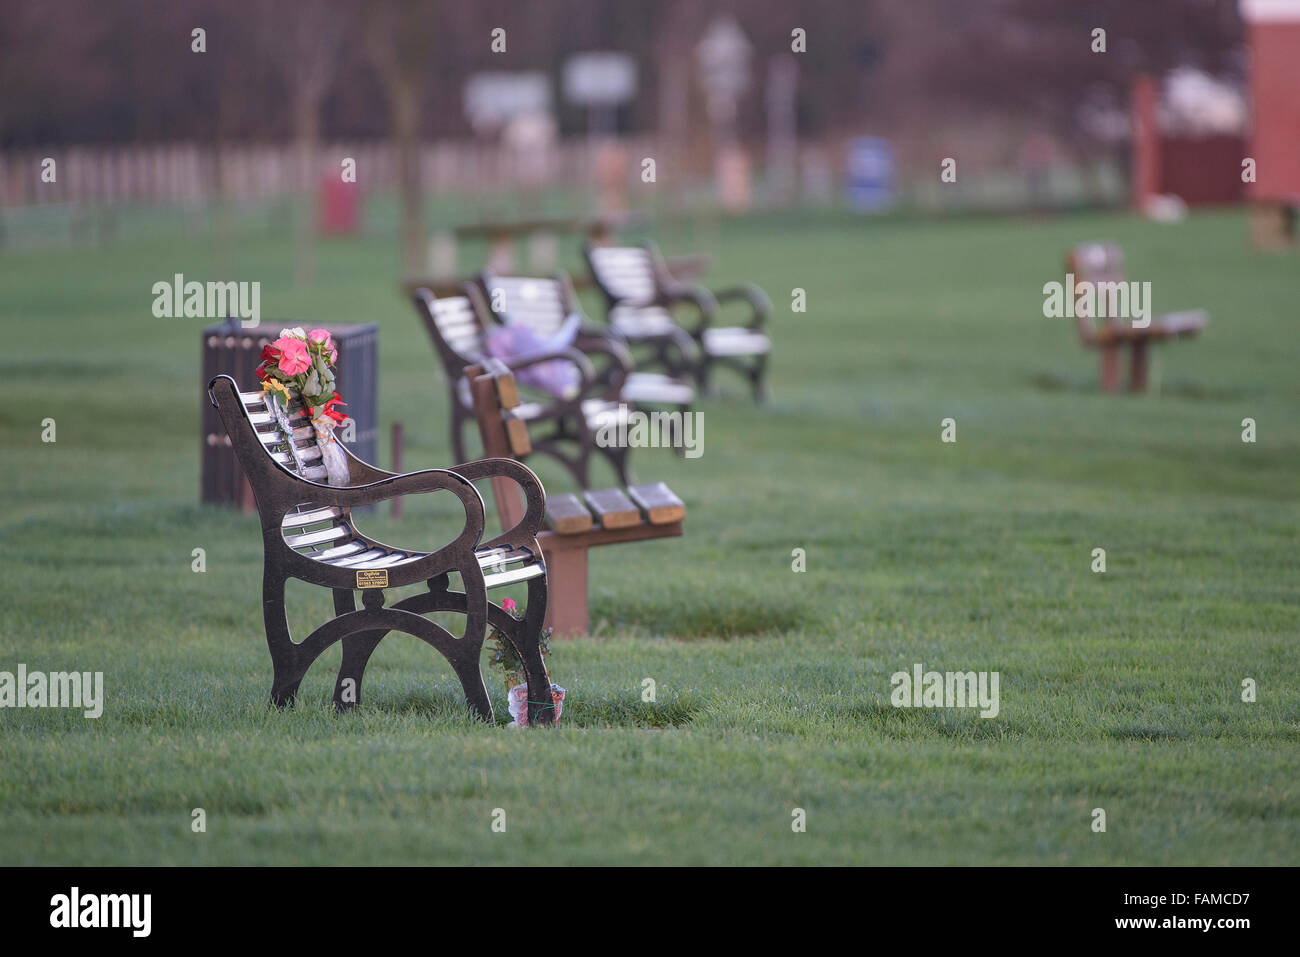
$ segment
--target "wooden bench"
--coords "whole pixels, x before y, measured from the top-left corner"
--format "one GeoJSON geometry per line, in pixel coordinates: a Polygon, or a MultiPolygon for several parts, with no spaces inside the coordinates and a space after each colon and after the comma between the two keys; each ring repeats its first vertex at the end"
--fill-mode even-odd
{"type": "MultiPolygon", "coordinates": [[[[622,479],[627,482],[628,449],[598,446],[595,439],[597,430],[609,420],[627,416],[630,410],[622,388],[627,375],[627,358],[622,348],[604,341],[587,345],[585,352],[571,347],[508,362],[514,371],[557,359],[576,366],[580,381],[579,393],[571,399],[542,394],[517,412],[539,429],[532,449],[561,463],[580,485],[587,485],[591,458],[599,453],[622,479]],[[611,373],[601,380],[590,357],[602,350],[611,373]]],[[[452,447],[457,460],[468,461],[463,426],[473,420],[472,401],[464,371],[470,366],[487,361],[485,310],[478,285],[468,283],[460,296],[439,298],[429,289],[418,289],[412,300],[440,358],[447,384],[452,447]]]]}
{"type": "MultiPolygon", "coordinates": [[[[1105,393],[1121,392],[1120,352],[1125,346],[1131,350],[1129,392],[1141,392],[1147,388],[1150,343],[1198,335],[1208,322],[1208,315],[1203,309],[1153,316],[1149,326],[1139,328],[1111,316],[1099,324],[1086,308],[1076,304],[1075,315],[1078,332],[1085,348],[1097,348],[1100,355],[1100,387],[1105,393]]],[[[1095,284],[1126,282],[1122,249],[1114,244],[1088,243],[1077,246],[1066,255],[1066,274],[1073,274],[1076,282],[1085,281],[1095,284]]]]}
{"type": "Polygon", "coordinates": [[[481,650],[489,625],[500,631],[521,655],[529,689],[530,722],[551,723],[550,684],[539,645],[548,597],[546,570],[538,540],[544,517],[545,493],[537,476],[511,458],[485,459],[450,470],[430,470],[396,475],[359,460],[340,444],[348,462],[349,485],[329,486],[313,430],[296,399],[282,419],[262,391],[242,392],[229,375],[213,377],[208,390],[253,492],[261,521],[264,553],[262,604],[266,638],[274,669],[271,699],[276,706],[291,705],[307,669],[331,644],[342,641],[342,660],[334,692],[334,706],[342,711],[357,705],[365,666],[379,641],[390,631],[406,632],[430,644],[448,660],[461,683],[471,710],[488,722],[494,717],[480,669],[481,650]],[[365,535],[357,526],[351,509],[403,495],[445,490],[459,498],[467,520],[455,540],[435,549],[392,547],[365,535]],[[297,643],[291,637],[285,606],[285,585],[291,577],[332,590],[335,616],[297,643]],[[485,478],[511,492],[516,507],[502,534],[484,542],[484,500],[472,483],[485,478]],[[487,600],[490,589],[527,582],[528,604],[522,622],[487,600]],[[465,615],[465,633],[459,638],[424,616],[435,611],[465,615]],[[426,583],[428,589],[385,606],[387,589],[426,583]],[[449,590],[451,572],[459,574],[464,591],[449,590]],[[355,592],[361,591],[362,609],[356,607],[355,592]]]}
{"type": "MultiPolygon", "coordinates": [[[[546,496],[545,527],[537,539],[545,557],[550,589],[547,624],[558,635],[586,634],[588,627],[588,549],[604,545],[681,536],[686,507],[663,482],[616,488],[583,491],[581,495],[566,493],[546,496]]],[[[530,453],[528,424],[516,415],[519,404],[512,374],[502,363],[492,361],[466,370],[486,456],[520,458],[530,453]]],[[[516,491],[495,478],[491,486],[502,527],[516,525],[523,506],[516,491]]]]}
{"type": "Polygon", "coordinates": [[[684,282],[672,273],[654,243],[617,247],[588,241],[583,250],[593,279],[606,301],[607,319],[612,330],[631,345],[648,347],[652,353],[651,365],[679,375],[684,370],[675,356],[687,356],[701,391],[709,388],[712,370],[717,365],[729,366],[747,378],[757,400],[767,397],[766,370],[772,341],[764,331],[771,311],[770,301],[758,286],[747,284],[714,291],[684,282]],[[750,315],[745,325],[726,327],[715,325],[721,302],[740,301],[747,305],[750,315]],[[696,324],[687,331],[678,322],[673,311],[683,304],[695,309],[696,324]]]}

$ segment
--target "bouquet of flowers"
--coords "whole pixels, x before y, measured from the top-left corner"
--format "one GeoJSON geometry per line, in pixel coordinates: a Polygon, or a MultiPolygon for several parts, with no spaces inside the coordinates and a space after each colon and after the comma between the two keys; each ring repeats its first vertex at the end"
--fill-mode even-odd
{"type": "Polygon", "coordinates": [[[300,327],[282,329],[279,338],[264,348],[256,374],[265,392],[276,401],[267,404],[275,413],[281,426],[288,430],[288,408],[294,397],[301,398],[305,413],[313,426],[331,486],[349,485],[347,461],[333,433],[334,426],[345,421],[347,417],[338,411],[339,406],[346,405],[335,390],[334,367],[338,354],[329,332],[320,328],[307,333],[300,327]]]}
{"type": "MultiPolygon", "coordinates": [[[[490,665],[501,669],[506,676],[508,708],[513,720],[508,727],[523,727],[529,725],[527,683],[523,664],[513,644],[503,636],[499,630],[494,629],[491,638],[494,644],[489,660],[490,665]]],[[[554,722],[558,725],[562,712],[563,702],[567,694],[566,689],[552,682],[550,689],[555,709],[554,722]]],[[[517,620],[521,620],[523,616],[517,612],[517,606],[513,599],[505,598],[501,607],[517,620]]],[[[548,630],[541,636],[541,653],[544,658],[550,655],[548,630]]]]}

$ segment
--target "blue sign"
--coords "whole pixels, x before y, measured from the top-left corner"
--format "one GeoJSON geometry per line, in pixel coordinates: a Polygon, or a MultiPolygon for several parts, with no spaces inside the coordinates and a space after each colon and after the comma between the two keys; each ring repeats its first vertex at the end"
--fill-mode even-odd
{"type": "Polygon", "coordinates": [[[862,137],[851,140],[848,146],[847,169],[847,200],[852,209],[862,212],[875,212],[884,210],[893,205],[895,188],[895,156],[892,144],[886,139],[862,137]]]}

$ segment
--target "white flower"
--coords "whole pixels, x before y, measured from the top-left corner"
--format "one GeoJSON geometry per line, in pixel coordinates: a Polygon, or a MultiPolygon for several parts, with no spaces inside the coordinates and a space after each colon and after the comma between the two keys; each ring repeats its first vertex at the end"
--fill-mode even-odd
{"type": "Polygon", "coordinates": [[[307,340],[307,335],[302,327],[295,327],[293,328],[285,328],[280,331],[280,338],[291,337],[303,340],[307,340]]]}

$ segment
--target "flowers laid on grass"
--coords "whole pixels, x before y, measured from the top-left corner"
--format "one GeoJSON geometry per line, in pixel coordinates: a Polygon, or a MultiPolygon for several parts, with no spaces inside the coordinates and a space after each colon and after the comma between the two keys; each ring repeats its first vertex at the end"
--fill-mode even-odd
{"type": "Polygon", "coordinates": [[[334,368],[338,354],[330,333],[322,328],[306,332],[300,327],[282,329],[279,338],[263,348],[256,374],[264,391],[273,400],[270,404],[282,428],[289,430],[288,408],[295,397],[301,397],[306,415],[312,424],[330,486],[345,486],[349,484],[349,469],[346,456],[333,433],[334,425],[345,421],[347,417],[337,409],[344,404],[335,388],[334,368]]]}
{"type": "MultiPolygon", "coordinates": [[[[505,674],[507,688],[508,708],[513,720],[508,727],[523,727],[529,725],[527,679],[523,663],[513,643],[498,629],[494,628],[490,637],[493,645],[488,664],[499,669],[505,674]]],[[[555,710],[554,721],[557,725],[561,718],[563,702],[567,693],[566,689],[552,682],[550,689],[555,710]]],[[[523,616],[514,600],[506,597],[501,604],[503,609],[517,620],[522,620],[523,616]]],[[[550,629],[541,634],[540,647],[543,658],[548,657],[550,653],[549,645],[550,629]]]]}

